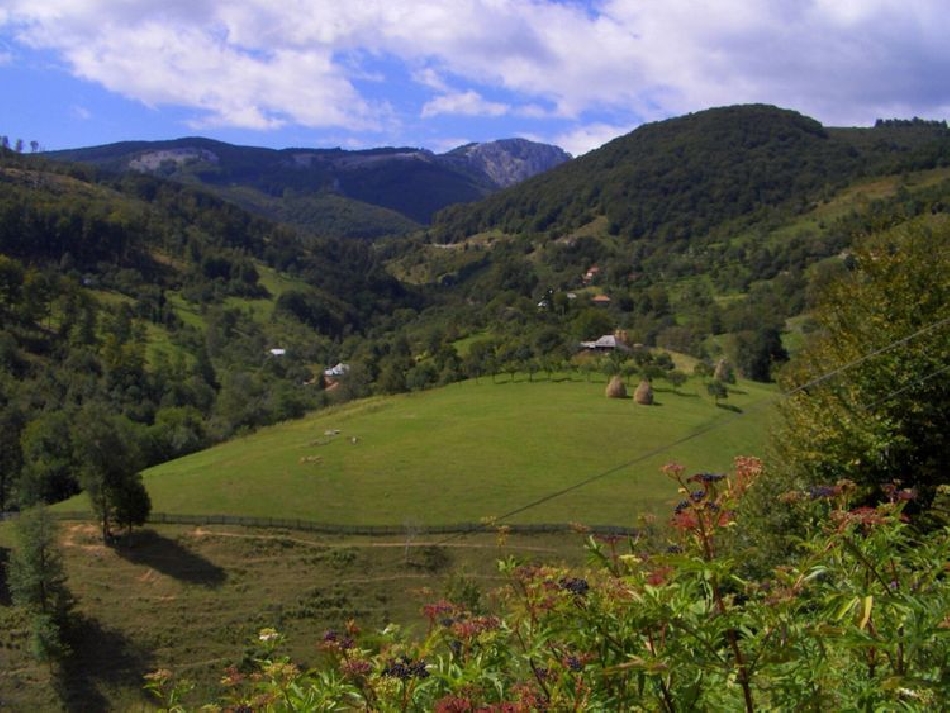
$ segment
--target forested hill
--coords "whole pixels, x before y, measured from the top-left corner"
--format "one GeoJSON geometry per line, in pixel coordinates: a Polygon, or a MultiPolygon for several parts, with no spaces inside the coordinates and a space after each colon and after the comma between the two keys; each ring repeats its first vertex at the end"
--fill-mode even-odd
{"type": "Polygon", "coordinates": [[[907,121],[879,122],[875,128],[828,128],[796,112],[763,105],[746,105],[713,109],[643,126],[588,154],[472,206],[453,206],[440,213],[433,221],[432,235],[441,242],[453,242],[480,232],[496,230],[506,233],[538,233],[556,237],[568,235],[599,217],[607,219],[607,233],[625,240],[654,239],[673,242],[705,239],[736,228],[736,221],[747,224],[777,211],[784,216],[798,214],[858,178],[933,167],[950,162],[950,131],[943,122],[907,121]]]}
{"type": "Polygon", "coordinates": [[[262,219],[200,189],[144,175],[107,176],[88,166],[64,164],[0,149],[0,511],[13,502],[56,501],[80,489],[77,461],[90,423],[100,424],[121,439],[136,470],[227,438],[242,430],[298,416],[324,403],[322,369],[340,359],[338,340],[366,330],[396,310],[420,307],[418,298],[388,274],[370,245],[361,241],[301,238],[295,232],[262,219]]]}

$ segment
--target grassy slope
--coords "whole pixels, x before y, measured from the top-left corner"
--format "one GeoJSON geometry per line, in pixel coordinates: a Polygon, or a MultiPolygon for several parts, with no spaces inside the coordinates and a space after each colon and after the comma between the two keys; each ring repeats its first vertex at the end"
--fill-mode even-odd
{"type": "MultiPolygon", "coordinates": [[[[631,400],[606,400],[603,382],[537,380],[499,376],[497,385],[484,378],[424,393],[359,401],[278,426],[151,469],[145,476],[156,512],[224,513],[309,519],[328,523],[399,524],[409,519],[424,523],[476,522],[487,516],[500,516],[601,473],[604,478],[514,516],[512,522],[584,522],[592,524],[634,524],[639,513],[665,508],[673,496],[658,467],[674,458],[692,469],[724,469],[736,454],[760,454],[765,432],[762,406],[775,396],[775,387],[743,382],[725,403],[751,412],[746,415],[715,407],[699,380],[690,380],[678,393],[657,390],[658,406],[641,407],[631,400]],[[712,426],[712,431],[650,456],[655,451],[712,426]],[[340,430],[339,436],[325,437],[327,430],[340,430]],[[320,459],[315,462],[301,462],[310,455],[320,459]]],[[[57,506],[67,510],[85,507],[80,498],[57,506]]]]}
{"type": "Polygon", "coordinates": [[[79,626],[75,649],[81,653],[64,673],[72,698],[67,706],[59,705],[48,667],[31,659],[27,651],[27,624],[20,609],[0,607],[0,698],[6,711],[154,711],[143,691],[143,675],[161,666],[199,683],[190,700],[190,710],[222,693],[217,685],[227,664],[238,661],[261,628],[276,627],[289,638],[285,652],[304,665],[317,663],[317,644],[326,628],[340,628],[352,617],[369,631],[393,622],[422,627],[421,604],[441,597],[457,568],[485,593],[500,585],[495,562],[511,553],[537,561],[583,563],[583,553],[577,536],[511,537],[502,549],[493,535],[459,538],[432,550],[425,537],[416,540],[407,560],[404,540],[325,537],[248,528],[155,526],[139,533],[133,548],[105,549],[92,523],[63,523],[62,538],[70,590],[76,595],[79,626]],[[421,594],[425,587],[435,594],[421,594]]]}

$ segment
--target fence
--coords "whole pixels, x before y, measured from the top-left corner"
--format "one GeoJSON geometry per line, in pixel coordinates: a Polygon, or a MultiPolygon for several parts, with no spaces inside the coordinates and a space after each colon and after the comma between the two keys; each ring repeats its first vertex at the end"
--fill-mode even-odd
{"type": "MultiPolygon", "coordinates": [[[[152,513],[147,520],[148,524],[211,525],[225,525],[306,531],[319,534],[363,536],[404,536],[410,529],[414,534],[449,535],[496,533],[502,526],[508,534],[534,534],[577,532],[578,526],[572,524],[480,523],[428,524],[414,523],[403,525],[351,525],[322,523],[303,519],[297,519],[214,514],[200,515],[161,513],[152,513]]],[[[638,531],[634,528],[610,525],[585,525],[582,530],[599,535],[635,536],[638,531]]],[[[59,520],[73,520],[88,521],[94,519],[92,513],[87,511],[53,512],[59,520]]]]}

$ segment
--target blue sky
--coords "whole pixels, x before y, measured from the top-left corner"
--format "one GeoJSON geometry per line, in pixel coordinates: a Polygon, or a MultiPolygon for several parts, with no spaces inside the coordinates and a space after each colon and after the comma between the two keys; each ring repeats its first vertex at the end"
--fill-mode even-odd
{"type": "Polygon", "coordinates": [[[950,23],[943,0],[327,0],[0,0],[0,134],[57,149],[131,140],[201,135],[235,143],[275,147],[331,147],[416,146],[440,152],[467,142],[517,137],[555,143],[577,156],[644,123],[714,106],[761,101],[797,110],[831,125],[871,125],[876,118],[913,117],[950,120],[950,23]]]}

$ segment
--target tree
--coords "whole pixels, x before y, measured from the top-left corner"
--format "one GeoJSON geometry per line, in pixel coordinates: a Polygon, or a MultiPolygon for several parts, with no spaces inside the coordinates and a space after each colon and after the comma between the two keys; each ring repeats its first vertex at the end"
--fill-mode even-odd
{"type": "Polygon", "coordinates": [[[66,584],[66,576],[61,553],[58,546],[58,532],[57,523],[45,508],[41,506],[23,512],[16,522],[15,530],[18,544],[11,557],[9,568],[9,586],[14,604],[25,608],[31,616],[32,644],[34,655],[41,660],[57,659],[67,651],[61,637],[62,629],[66,624],[73,601],[66,584]]]}
{"type": "Polygon", "coordinates": [[[788,362],[788,353],[783,347],[779,330],[771,327],[767,327],[759,330],[748,330],[740,332],[736,335],[735,346],[735,362],[739,369],[745,377],[751,380],[761,382],[768,382],[772,380],[772,371],[773,365],[788,362]]]}
{"type": "Polygon", "coordinates": [[[111,537],[110,524],[115,517],[119,525],[128,525],[139,520],[145,521],[138,513],[144,508],[147,512],[150,508],[150,503],[146,506],[132,481],[140,481],[139,473],[141,458],[133,426],[126,418],[112,415],[98,404],[83,409],[78,416],[73,433],[73,446],[81,483],[89,498],[93,512],[100,524],[103,540],[108,542],[111,537]]]}
{"type": "Polygon", "coordinates": [[[42,503],[54,503],[78,493],[80,489],[71,438],[73,418],[69,413],[61,410],[46,412],[28,422],[23,430],[20,440],[23,465],[15,488],[17,501],[22,507],[42,503]]]}
{"type": "Polygon", "coordinates": [[[950,450],[950,381],[945,377],[950,358],[950,222],[940,219],[927,223],[916,221],[865,238],[854,247],[854,270],[829,286],[815,315],[819,328],[783,372],[781,383],[790,394],[781,407],[772,442],[774,466],[782,471],[785,483],[832,484],[845,477],[869,488],[898,479],[908,486],[919,488],[923,507],[930,504],[938,486],[947,483],[946,465],[950,450]]]}
{"type": "Polygon", "coordinates": [[[728,389],[725,383],[717,379],[715,379],[707,383],[707,391],[714,399],[717,406],[719,405],[720,400],[728,398],[728,389]]]}
{"type": "Polygon", "coordinates": [[[131,538],[133,527],[145,524],[150,513],[152,505],[150,497],[145,487],[140,472],[119,481],[113,490],[112,495],[114,511],[114,521],[119,528],[126,528],[130,539],[131,538]]]}

